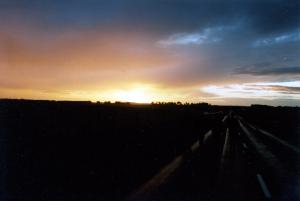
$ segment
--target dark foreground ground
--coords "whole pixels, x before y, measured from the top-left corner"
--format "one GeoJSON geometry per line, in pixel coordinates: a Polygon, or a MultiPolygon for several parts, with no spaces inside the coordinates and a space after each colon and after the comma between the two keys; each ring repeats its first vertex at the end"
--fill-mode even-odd
{"type": "Polygon", "coordinates": [[[0,200],[6,201],[90,201],[94,200],[131,201],[153,200],[158,201],[229,200],[300,200],[300,194],[300,163],[300,108],[255,106],[249,107],[221,107],[204,104],[192,105],[178,105],[174,104],[154,105],[106,104],[95,104],[87,102],[24,101],[2,100],[0,104],[0,200]]]}

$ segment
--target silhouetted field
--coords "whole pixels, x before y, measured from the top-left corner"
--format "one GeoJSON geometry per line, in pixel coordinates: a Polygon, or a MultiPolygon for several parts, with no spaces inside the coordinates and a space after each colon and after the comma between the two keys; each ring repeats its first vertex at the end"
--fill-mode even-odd
{"type": "Polygon", "coordinates": [[[131,193],[151,178],[164,166],[170,162],[177,156],[187,151],[192,143],[218,124],[229,110],[234,110],[252,122],[275,131],[281,137],[291,142],[296,138],[295,131],[299,118],[299,109],[293,108],[217,107],[205,104],[185,105],[171,104],[143,105],[121,104],[98,104],[87,102],[26,101],[2,100],[0,104],[1,160],[1,200],[95,200],[123,200],[131,193]],[[293,132],[280,132],[290,128],[293,132]]]}
{"type": "Polygon", "coordinates": [[[210,108],[198,106],[191,107],[168,105],[163,106],[116,104],[94,104],[87,102],[60,102],[38,101],[2,101],[0,104],[2,165],[1,172],[3,177],[2,184],[3,195],[9,199],[22,200],[26,198],[34,200],[53,199],[80,199],[81,195],[87,200],[97,197],[110,200],[119,198],[140,185],[156,173],[160,167],[167,163],[180,153],[186,150],[188,146],[201,134],[213,126],[217,120],[202,114],[210,108]]]}
{"type": "Polygon", "coordinates": [[[300,146],[300,108],[296,107],[279,107],[261,106],[257,106],[253,106],[240,113],[251,122],[271,132],[282,139],[296,146],[300,146]]]}

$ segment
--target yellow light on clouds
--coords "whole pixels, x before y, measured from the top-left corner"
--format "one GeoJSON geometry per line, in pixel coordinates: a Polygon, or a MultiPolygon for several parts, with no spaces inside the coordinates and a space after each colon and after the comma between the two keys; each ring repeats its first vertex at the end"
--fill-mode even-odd
{"type": "Polygon", "coordinates": [[[71,100],[80,100],[103,101],[111,101],[113,102],[118,101],[122,102],[145,103],[150,103],[154,101],[159,97],[160,97],[160,93],[159,90],[154,87],[147,85],[142,84],[138,85],[134,84],[128,84],[128,85],[121,87],[116,86],[108,90],[99,89],[95,88],[83,90],[72,90],[65,94],[66,99],[71,100]]]}
{"type": "Polygon", "coordinates": [[[146,88],[131,88],[133,89],[121,90],[115,91],[113,97],[114,95],[115,100],[125,102],[145,103],[150,103],[153,101],[153,97],[151,97],[150,90],[146,88]]]}

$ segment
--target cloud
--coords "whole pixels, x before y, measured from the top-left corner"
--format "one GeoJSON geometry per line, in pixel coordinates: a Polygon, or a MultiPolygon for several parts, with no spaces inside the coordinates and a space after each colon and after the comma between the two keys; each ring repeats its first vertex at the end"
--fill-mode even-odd
{"type": "Polygon", "coordinates": [[[248,8],[244,11],[248,14],[247,15],[251,17],[250,22],[251,20],[252,27],[255,31],[261,35],[267,35],[277,33],[277,34],[289,32],[299,28],[299,23],[300,21],[299,16],[300,2],[297,0],[271,0],[273,1],[267,0],[254,0],[252,1],[248,1],[249,5],[245,4],[248,8]]]}
{"type": "Polygon", "coordinates": [[[268,68],[263,67],[259,68],[260,67],[250,68],[239,68],[234,70],[235,73],[238,74],[246,74],[258,76],[273,75],[300,75],[300,67],[298,66],[293,67],[289,66],[291,67],[280,67],[272,68],[268,67],[268,68]]]}
{"type": "Polygon", "coordinates": [[[300,100],[300,81],[295,81],[291,82],[280,82],[266,83],[268,82],[255,83],[233,84],[221,86],[216,86],[212,85],[203,87],[202,92],[209,93],[218,97],[227,98],[235,98],[258,99],[268,99],[270,100],[283,99],[300,100]]]}
{"type": "Polygon", "coordinates": [[[0,15],[7,19],[15,17],[32,21],[45,28],[50,27],[54,28],[64,29],[76,26],[85,27],[110,25],[133,28],[140,30],[146,29],[149,31],[154,29],[159,32],[167,34],[187,31],[191,32],[203,27],[227,24],[238,19],[247,19],[253,28],[261,34],[291,30],[299,25],[299,9],[300,5],[298,0],[246,0],[241,1],[231,0],[224,1],[220,0],[117,0],[106,1],[84,0],[74,0],[71,5],[68,0],[45,0],[41,1],[31,0],[24,1],[10,0],[1,0],[0,9],[0,15]]]}
{"type": "Polygon", "coordinates": [[[189,33],[178,33],[170,35],[167,39],[161,40],[157,43],[165,47],[167,46],[176,45],[188,45],[192,44],[197,45],[214,43],[219,42],[223,39],[220,37],[220,33],[226,29],[229,29],[226,27],[224,27],[220,26],[222,27],[206,28],[201,32],[189,33]]]}
{"type": "Polygon", "coordinates": [[[262,47],[275,45],[287,43],[292,42],[299,42],[300,40],[300,32],[299,30],[293,33],[289,33],[267,38],[259,39],[253,42],[252,45],[254,47],[262,47]]]}

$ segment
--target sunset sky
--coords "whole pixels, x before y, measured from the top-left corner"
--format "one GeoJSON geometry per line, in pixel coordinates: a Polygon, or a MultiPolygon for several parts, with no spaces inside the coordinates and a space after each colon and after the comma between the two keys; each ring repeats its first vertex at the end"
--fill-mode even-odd
{"type": "Polygon", "coordinates": [[[146,0],[0,0],[0,98],[52,99],[57,100],[125,101],[140,102],[165,101],[200,102],[208,102],[213,104],[234,105],[266,104],[275,105],[300,105],[300,0],[146,0]]]}

